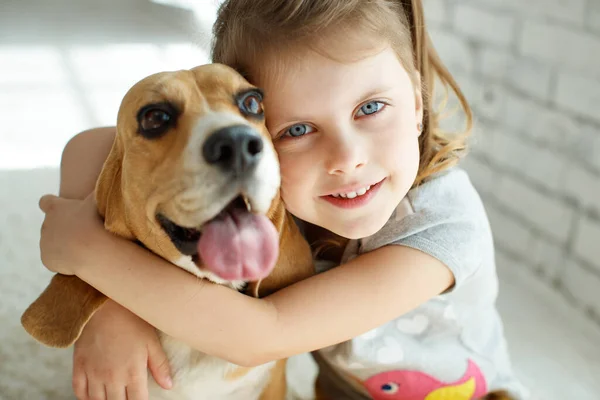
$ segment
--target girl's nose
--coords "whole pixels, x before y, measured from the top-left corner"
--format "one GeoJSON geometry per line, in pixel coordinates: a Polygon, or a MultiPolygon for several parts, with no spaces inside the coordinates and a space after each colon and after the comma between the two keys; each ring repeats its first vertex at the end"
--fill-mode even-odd
{"type": "Polygon", "coordinates": [[[342,135],[336,135],[331,141],[328,149],[326,168],[330,175],[342,175],[351,173],[357,169],[361,168],[367,164],[367,150],[365,145],[361,141],[357,134],[344,134],[342,135]]]}

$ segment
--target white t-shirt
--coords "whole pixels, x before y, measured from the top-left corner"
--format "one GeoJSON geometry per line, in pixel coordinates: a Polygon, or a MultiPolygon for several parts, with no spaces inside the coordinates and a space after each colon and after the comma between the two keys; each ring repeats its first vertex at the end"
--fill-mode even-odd
{"type": "MultiPolygon", "coordinates": [[[[430,300],[412,311],[388,323],[349,341],[320,350],[313,354],[320,367],[319,388],[334,399],[415,400],[466,400],[477,399],[489,391],[501,389],[507,390],[518,399],[527,399],[526,391],[513,375],[503,331],[502,323],[495,306],[498,290],[492,234],[484,207],[466,172],[459,168],[453,168],[439,174],[408,193],[384,227],[371,237],[350,241],[344,251],[342,264],[360,255],[387,245],[402,245],[420,250],[438,259],[451,269],[456,283],[451,290],[430,300]]],[[[319,263],[323,270],[334,266],[319,263]]]]}

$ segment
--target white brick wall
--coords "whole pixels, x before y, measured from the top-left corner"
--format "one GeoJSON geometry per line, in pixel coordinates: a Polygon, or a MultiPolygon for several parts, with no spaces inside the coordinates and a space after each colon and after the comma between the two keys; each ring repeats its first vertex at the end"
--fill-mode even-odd
{"type": "Polygon", "coordinates": [[[521,221],[526,224],[561,243],[567,243],[570,233],[574,215],[574,211],[563,202],[538,190],[532,185],[512,176],[504,175],[499,182],[499,186],[495,193],[495,197],[501,204],[505,205],[515,213],[521,217],[521,221]]]}
{"type": "Polygon", "coordinates": [[[522,55],[578,71],[583,71],[594,74],[598,74],[596,57],[600,50],[600,40],[597,35],[572,28],[550,23],[537,23],[530,20],[524,25],[524,30],[519,42],[519,50],[522,55]]]}
{"type": "Polygon", "coordinates": [[[600,223],[589,220],[582,220],[575,235],[576,239],[574,249],[575,254],[585,262],[590,264],[591,266],[595,266],[600,273],[600,266],[596,264],[600,257],[600,248],[599,244],[600,234],[600,223]]]}
{"type": "Polygon", "coordinates": [[[600,310],[600,296],[598,296],[598,287],[600,287],[600,279],[597,274],[583,267],[582,265],[572,262],[571,264],[566,266],[566,276],[564,282],[565,288],[568,293],[580,302],[582,306],[593,313],[595,317],[598,317],[598,310],[600,310]]]}
{"type": "MultiPolygon", "coordinates": [[[[593,211],[600,213],[600,185],[597,175],[579,166],[572,166],[568,171],[565,186],[566,193],[572,196],[579,202],[582,207],[587,208],[593,211]]],[[[600,235],[596,235],[593,239],[597,244],[598,249],[600,249],[600,235]]],[[[600,260],[600,253],[596,259],[600,260]]]]}
{"type": "Polygon", "coordinates": [[[476,122],[471,155],[463,162],[488,209],[500,259],[508,255],[521,262],[513,268],[529,267],[531,272],[563,294],[566,301],[573,301],[600,322],[600,0],[424,0],[427,20],[433,41],[442,58],[460,83],[475,111],[476,122]]]}
{"type": "Polygon", "coordinates": [[[587,12],[586,25],[589,28],[597,32],[600,32],[600,3],[595,0],[588,0],[589,3],[587,12]]]}
{"type": "Polygon", "coordinates": [[[586,4],[587,0],[529,0],[525,1],[521,0],[480,0],[479,3],[483,3],[496,10],[509,11],[527,18],[534,16],[543,20],[560,21],[573,23],[580,26],[584,24],[586,9],[586,4]]]}
{"type": "Polygon", "coordinates": [[[458,2],[455,7],[454,14],[454,27],[456,31],[469,38],[491,44],[501,46],[508,46],[513,40],[515,29],[515,17],[509,14],[505,14],[500,12],[490,12],[484,8],[473,6],[464,2],[458,2]]]}
{"type": "Polygon", "coordinates": [[[452,68],[453,71],[469,73],[473,73],[474,65],[474,55],[472,50],[462,37],[451,33],[447,30],[440,30],[432,27],[429,32],[432,38],[432,41],[437,44],[440,55],[444,60],[448,68],[452,68]]]}
{"type": "MultiPolygon", "coordinates": [[[[570,73],[560,73],[558,77],[558,81],[556,93],[554,97],[554,102],[560,107],[585,117],[594,118],[600,118],[600,80],[590,78],[570,73]]],[[[598,46],[598,52],[594,57],[600,57],[600,46],[598,46]]],[[[596,63],[596,68],[600,68],[600,64],[596,63]]]]}

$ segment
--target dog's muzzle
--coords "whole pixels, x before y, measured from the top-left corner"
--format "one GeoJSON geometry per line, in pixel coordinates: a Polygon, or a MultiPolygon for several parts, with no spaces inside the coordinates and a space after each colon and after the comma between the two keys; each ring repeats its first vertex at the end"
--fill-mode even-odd
{"type": "Polygon", "coordinates": [[[208,218],[198,225],[179,220],[178,224],[164,214],[156,213],[157,220],[174,245],[183,255],[190,256],[198,267],[226,281],[256,281],[265,278],[271,272],[278,258],[279,234],[273,224],[265,214],[277,192],[270,187],[271,181],[263,172],[266,164],[272,163],[272,168],[277,168],[276,156],[265,143],[265,140],[253,127],[239,123],[217,129],[207,136],[200,148],[205,164],[216,169],[208,172],[218,178],[214,191],[217,195],[212,205],[224,203],[216,215],[204,215],[208,218]]]}
{"type": "Polygon", "coordinates": [[[204,158],[208,164],[218,167],[224,172],[233,174],[236,177],[240,177],[252,172],[256,167],[262,156],[263,152],[263,141],[261,137],[257,135],[251,127],[244,125],[234,125],[220,129],[211,135],[205,142],[202,149],[204,158]]]}

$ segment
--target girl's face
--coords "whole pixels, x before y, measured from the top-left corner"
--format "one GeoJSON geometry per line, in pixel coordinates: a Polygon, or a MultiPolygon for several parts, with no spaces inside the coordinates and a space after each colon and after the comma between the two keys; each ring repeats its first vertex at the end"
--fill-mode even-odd
{"type": "Polygon", "coordinates": [[[298,218],[329,230],[343,237],[353,239],[367,237],[381,229],[415,181],[419,164],[418,124],[422,122],[422,100],[420,91],[414,89],[408,74],[390,46],[377,53],[348,49],[345,53],[354,61],[341,63],[308,50],[299,57],[277,59],[275,64],[268,61],[262,65],[257,84],[266,90],[265,105],[268,129],[273,137],[280,161],[282,178],[282,197],[288,210],[298,218]],[[278,65],[286,65],[279,80],[275,69],[278,65]]]}

